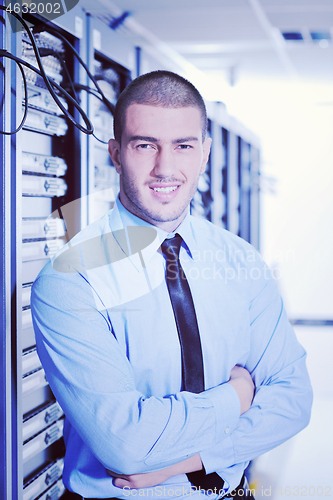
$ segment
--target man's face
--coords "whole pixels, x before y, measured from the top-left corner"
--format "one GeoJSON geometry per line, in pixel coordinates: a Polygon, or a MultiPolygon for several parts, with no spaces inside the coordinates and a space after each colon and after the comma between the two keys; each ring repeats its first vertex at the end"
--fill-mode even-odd
{"type": "Polygon", "coordinates": [[[176,229],[187,213],[188,207],[196,191],[199,176],[204,172],[209,155],[211,140],[207,139],[202,143],[202,123],[200,111],[197,107],[169,108],[138,104],[132,104],[127,108],[125,128],[122,135],[121,146],[114,139],[109,142],[109,150],[116,169],[120,176],[120,199],[125,208],[142,219],[169,232],[176,229]]]}

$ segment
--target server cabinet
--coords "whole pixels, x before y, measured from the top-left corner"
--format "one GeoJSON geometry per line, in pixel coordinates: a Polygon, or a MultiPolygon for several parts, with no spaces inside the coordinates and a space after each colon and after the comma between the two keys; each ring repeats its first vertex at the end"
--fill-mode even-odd
{"type": "MultiPolygon", "coordinates": [[[[87,108],[95,130],[94,135],[87,138],[87,163],[88,167],[87,178],[87,191],[88,197],[87,206],[88,224],[96,220],[112,207],[119,190],[119,179],[108,153],[108,140],[113,137],[113,120],[112,109],[92,94],[88,92],[87,99],[87,108]]],[[[85,17],[86,29],[86,62],[89,69],[112,106],[116,104],[119,94],[131,80],[131,73],[129,69],[111,57],[110,53],[115,53],[121,62],[126,58],[122,44],[116,43],[116,34],[102,23],[86,13],[85,17]]],[[[127,56],[129,51],[127,47],[127,56]]]]}
{"type": "Polygon", "coordinates": [[[212,196],[213,200],[212,205],[212,222],[218,226],[227,229],[229,221],[228,214],[228,164],[229,142],[229,133],[227,129],[219,124],[213,122],[213,140],[211,156],[212,154],[212,196]]]}
{"type": "MultiPolygon", "coordinates": [[[[3,290],[2,317],[3,348],[1,352],[3,376],[3,395],[1,402],[1,427],[4,433],[1,452],[1,496],[9,500],[33,500],[37,498],[59,499],[65,490],[61,480],[63,464],[64,446],[62,438],[63,428],[63,412],[53,396],[37,354],[30,307],[31,284],[47,261],[64,245],[68,229],[73,234],[80,229],[81,217],[78,210],[65,222],[60,218],[50,218],[50,214],[64,205],[81,196],[81,181],[80,135],[73,124],[68,122],[50,96],[43,79],[32,70],[23,66],[27,84],[27,93],[22,86],[22,77],[14,62],[7,58],[2,58],[0,83],[4,98],[0,111],[2,131],[14,131],[22,118],[24,105],[28,105],[28,114],[22,130],[9,136],[1,135],[2,177],[1,201],[2,217],[1,281],[3,290]]],[[[51,23],[44,24],[42,18],[27,13],[26,19],[30,24],[36,43],[40,50],[45,71],[48,76],[65,86],[78,79],[77,64],[72,52],[64,43],[61,37],[66,37],[72,46],[78,48],[78,39],[51,23]]],[[[7,16],[2,10],[1,33],[3,45],[7,52],[36,67],[36,61],[31,41],[25,31],[13,32],[7,16]]],[[[80,115],[58,94],[62,104],[78,120],[80,115]]]]}
{"type": "MultiPolygon", "coordinates": [[[[208,160],[205,172],[199,177],[198,187],[191,204],[190,211],[191,209],[191,214],[197,217],[212,221],[212,204],[213,200],[212,193],[212,172],[213,154],[211,154],[208,160]]],[[[208,119],[207,130],[207,137],[212,137],[212,120],[208,119]]]]}
{"type": "Polygon", "coordinates": [[[259,195],[259,151],[257,147],[238,136],[238,168],[239,198],[239,204],[238,208],[239,214],[239,229],[238,234],[247,241],[254,245],[259,250],[259,220],[260,216],[259,195]]]}
{"type": "Polygon", "coordinates": [[[253,246],[258,250],[260,249],[260,185],[259,181],[260,169],[260,151],[257,145],[251,145],[251,177],[250,175],[251,182],[251,189],[250,212],[251,216],[250,235],[250,241],[253,246]]]}
{"type": "Polygon", "coordinates": [[[227,129],[222,126],[220,130],[221,132],[221,170],[222,190],[221,188],[222,194],[222,213],[221,218],[223,227],[226,228],[228,227],[228,211],[227,207],[228,193],[228,152],[229,134],[227,129]]]}
{"type": "Polygon", "coordinates": [[[239,180],[238,161],[238,137],[233,130],[228,130],[228,161],[226,178],[227,176],[227,184],[225,187],[227,194],[227,229],[232,232],[239,235],[240,233],[240,213],[239,209],[240,203],[239,180]]]}
{"type": "Polygon", "coordinates": [[[240,191],[238,211],[239,209],[239,229],[238,234],[247,241],[250,241],[251,211],[251,165],[250,156],[251,146],[240,137],[238,137],[238,171],[239,193],[240,191]]]}
{"type": "Polygon", "coordinates": [[[258,138],[234,119],[228,115],[225,109],[217,104],[215,108],[210,103],[208,107],[209,125],[209,135],[213,140],[209,162],[206,172],[205,189],[202,188],[200,182],[192,204],[192,214],[206,219],[236,234],[251,243],[259,251],[260,221],[259,182],[260,150],[258,138]]]}
{"type": "MultiPolygon", "coordinates": [[[[21,183],[22,199],[20,205],[22,209],[22,223],[17,232],[22,240],[21,254],[22,262],[21,272],[17,277],[17,284],[22,286],[21,304],[22,308],[21,321],[17,329],[17,344],[22,351],[22,374],[20,408],[23,420],[18,428],[18,440],[23,444],[19,447],[18,482],[23,481],[23,490],[19,492],[18,498],[32,499],[45,495],[50,498],[59,498],[65,490],[61,480],[62,462],[65,447],[62,440],[63,426],[63,414],[48,385],[43,368],[39,362],[35,347],[35,341],[30,308],[30,294],[31,286],[38,273],[47,262],[65,243],[65,234],[68,229],[72,234],[80,230],[80,213],[73,213],[66,223],[60,218],[49,218],[50,214],[72,200],[80,197],[80,137],[74,126],[65,119],[62,112],[53,101],[41,78],[28,69],[25,73],[28,81],[28,96],[22,95],[23,102],[27,98],[29,111],[23,130],[17,137],[21,157],[16,166],[21,165],[22,177],[21,183]],[[45,480],[40,479],[45,475],[45,480]]],[[[54,25],[40,24],[40,20],[28,15],[38,48],[43,55],[42,60],[47,75],[66,87],[77,78],[76,63],[73,54],[60,37],[65,36],[73,47],[79,48],[77,40],[54,25]]],[[[37,65],[28,33],[22,31],[21,57],[33,65],[37,65]]],[[[78,113],[59,95],[62,105],[78,119],[78,113]]]]}
{"type": "MultiPolygon", "coordinates": [[[[16,283],[15,278],[16,274],[15,263],[12,262],[11,253],[16,241],[15,232],[15,215],[10,212],[12,196],[15,196],[16,183],[11,166],[16,162],[12,158],[11,135],[0,135],[0,171],[1,175],[0,204],[1,227],[0,236],[0,255],[1,311],[0,315],[2,340],[0,350],[1,389],[0,412],[0,498],[11,499],[12,491],[12,470],[16,460],[16,413],[11,401],[15,398],[15,374],[12,374],[12,359],[15,364],[16,352],[15,335],[12,334],[16,324],[15,291],[16,283]],[[14,310],[11,306],[13,296],[14,310]]],[[[12,85],[15,85],[15,64],[8,59],[0,59],[0,94],[1,98],[0,115],[0,130],[9,132],[11,128],[12,118],[16,119],[16,101],[11,91],[12,85]]],[[[10,37],[11,33],[2,11],[0,11],[0,30],[1,46],[11,50],[15,49],[15,41],[10,37]]]]}
{"type": "MultiPolygon", "coordinates": [[[[89,191],[88,206],[88,219],[90,223],[96,220],[113,207],[114,203],[119,191],[119,177],[112,163],[108,150],[108,140],[113,137],[113,116],[111,110],[99,99],[89,94],[89,104],[90,114],[94,127],[95,131],[93,136],[88,138],[89,191]]],[[[120,93],[127,85],[131,79],[131,75],[128,69],[117,63],[92,46],[92,71],[96,80],[111,104],[115,106],[120,93]]]]}

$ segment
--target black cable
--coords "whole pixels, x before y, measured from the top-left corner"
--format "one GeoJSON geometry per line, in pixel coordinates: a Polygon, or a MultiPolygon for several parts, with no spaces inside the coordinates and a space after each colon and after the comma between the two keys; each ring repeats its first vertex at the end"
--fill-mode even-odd
{"type": "MultiPolygon", "coordinates": [[[[79,100],[74,87],[74,83],[72,79],[71,78],[69,71],[67,67],[64,59],[59,52],[56,51],[52,49],[43,48],[43,47],[39,49],[39,50],[41,57],[46,57],[50,55],[56,57],[59,61],[61,65],[62,69],[66,76],[69,83],[69,85],[71,92],[72,97],[79,103],[79,100]]],[[[70,93],[69,89],[68,88],[68,93],[70,93]]]]}
{"type": "MultiPolygon", "coordinates": [[[[22,76],[24,88],[25,101],[24,104],[24,112],[23,117],[20,124],[14,131],[8,132],[4,131],[0,131],[1,136],[2,135],[13,135],[20,131],[24,125],[25,122],[27,117],[28,109],[28,94],[26,77],[22,66],[20,62],[16,61],[13,59],[18,66],[20,70],[22,76]]],[[[8,58],[12,59],[12,56],[8,58]]]]}
{"type": "MultiPolygon", "coordinates": [[[[69,95],[67,91],[58,84],[55,80],[50,79],[49,81],[52,86],[56,88],[59,92],[63,94],[64,98],[70,101],[79,112],[83,118],[85,122],[89,128],[86,129],[79,124],[69,113],[63,105],[61,109],[65,109],[66,113],[65,112],[66,117],[70,117],[73,124],[83,132],[90,135],[93,133],[93,126],[89,119],[77,102],[69,95]]],[[[12,54],[4,50],[0,50],[0,57],[8,58],[13,60],[17,63],[30,69],[43,78],[43,74],[36,67],[12,54]]],[[[57,101],[60,102],[58,98],[57,101]]]]}
{"type": "MultiPolygon", "coordinates": [[[[28,106],[27,89],[26,78],[22,66],[23,65],[37,73],[40,76],[42,76],[39,70],[29,63],[3,50],[0,50],[0,57],[7,57],[15,61],[19,66],[24,80],[25,96],[25,111],[24,116],[20,125],[14,132],[4,132],[0,131],[0,134],[7,135],[11,135],[17,133],[23,127],[26,120],[28,110],[28,106]]],[[[75,83],[74,86],[79,90],[84,90],[91,94],[98,99],[104,104],[104,100],[100,94],[96,91],[88,86],[83,85],[75,83]]],[[[52,85],[60,91],[67,95],[66,90],[55,82],[56,81],[51,80],[52,85]]],[[[108,144],[108,141],[104,141],[96,136],[95,133],[90,134],[98,141],[103,144],[108,144]]]]}
{"type": "Polygon", "coordinates": [[[99,142],[103,144],[108,145],[108,141],[104,141],[96,136],[94,132],[92,135],[98,142],[99,142]]]}
{"type": "Polygon", "coordinates": [[[104,101],[101,95],[97,90],[93,89],[87,85],[82,84],[78,83],[75,82],[74,85],[75,89],[78,90],[84,90],[88,93],[92,95],[98,99],[103,103],[104,101]]]}
{"type": "MultiPolygon", "coordinates": [[[[93,126],[89,119],[83,110],[79,105],[76,100],[71,97],[66,91],[46,75],[35,40],[27,24],[24,19],[13,11],[9,13],[14,16],[22,25],[25,29],[30,39],[40,71],[39,71],[33,66],[26,63],[20,59],[14,56],[10,57],[8,51],[0,51],[0,55],[3,57],[8,57],[14,60],[17,60],[34,71],[42,77],[53,99],[66,117],[81,131],[89,135],[93,133],[93,126]],[[78,122],[74,118],[66,109],[54,91],[52,85],[62,92],[66,97],[74,106],[82,117],[87,127],[86,129],[78,122]]],[[[0,5],[0,10],[6,11],[6,7],[0,5]]]]}
{"type": "MultiPolygon", "coordinates": [[[[41,72],[36,67],[4,50],[0,50],[0,57],[7,57],[17,62],[33,71],[42,77],[43,76],[41,72]]],[[[81,110],[84,115],[86,116],[82,109],[81,109],[79,105],[67,92],[67,91],[58,84],[53,80],[51,78],[50,82],[53,86],[69,100],[70,100],[79,111],[81,110]]],[[[86,118],[91,126],[92,127],[90,133],[89,131],[90,136],[93,132],[93,126],[87,116],[86,118]]],[[[89,132],[84,132],[87,133],[89,132]]]]}
{"type": "Polygon", "coordinates": [[[58,33],[56,29],[50,27],[50,32],[52,32],[56,34],[56,36],[60,38],[70,49],[84,68],[92,82],[93,82],[97,90],[101,96],[104,103],[107,107],[113,116],[114,114],[115,106],[107,99],[97,82],[95,78],[92,74],[87,66],[73,46],[70,43],[62,34],[58,33]]]}
{"type": "MultiPolygon", "coordinates": [[[[105,100],[102,97],[99,92],[86,85],[75,83],[75,88],[79,90],[83,90],[97,98],[99,100],[103,103],[105,104],[105,100]]],[[[94,132],[92,135],[96,140],[103,144],[109,145],[109,141],[105,141],[99,138],[94,132]]]]}
{"type": "MultiPolygon", "coordinates": [[[[61,34],[57,30],[51,26],[49,26],[49,31],[52,32],[66,44],[73,53],[85,70],[88,75],[90,79],[94,84],[99,95],[100,95],[100,99],[106,106],[112,115],[114,115],[115,105],[107,99],[107,98],[98,84],[96,78],[93,76],[88,67],[82,59],[79,54],[70,42],[61,34]]],[[[93,94],[94,90],[88,86],[77,83],[74,83],[75,87],[81,90],[86,90],[87,92],[92,94],[99,98],[97,94],[93,94]]],[[[47,48],[42,50],[48,50],[47,48]]],[[[51,55],[50,53],[46,55],[51,55]]]]}
{"type": "MultiPolygon", "coordinates": [[[[9,12],[16,17],[26,30],[32,44],[32,48],[34,52],[40,71],[28,63],[10,54],[6,51],[0,51],[0,56],[4,57],[8,57],[14,60],[19,66],[22,73],[22,64],[34,71],[42,77],[52,97],[58,106],[69,120],[80,130],[88,134],[92,134],[98,141],[104,144],[109,144],[98,138],[93,132],[93,126],[87,116],[79,105],[77,95],[75,89],[84,90],[101,100],[113,116],[115,107],[106,97],[89,69],[75,49],[66,38],[55,29],[49,26],[49,31],[53,31],[57,37],[61,39],[68,46],[85,70],[95,86],[97,91],[87,86],[79,84],[73,83],[63,59],[54,49],[42,48],[38,49],[34,38],[24,20],[19,15],[14,12],[9,12]],[[49,79],[46,74],[40,56],[44,57],[48,55],[52,55],[58,58],[64,71],[66,74],[73,97],[62,87],[59,86],[53,79],[49,79]],[[84,129],[70,114],[62,104],[52,89],[52,85],[58,89],[71,102],[81,115],[88,128],[84,129]]],[[[20,130],[23,126],[26,119],[28,108],[26,92],[25,107],[25,113],[21,123],[16,131],[20,130]]],[[[23,71],[25,87],[26,89],[26,79],[23,71]]],[[[0,9],[6,10],[5,7],[0,6],[0,9]]]]}
{"type": "MultiPolygon", "coordinates": [[[[103,103],[104,103],[104,99],[102,97],[99,92],[86,85],[80,84],[78,83],[74,83],[75,89],[79,90],[83,90],[92,95],[102,102],[103,103]]],[[[104,144],[108,145],[108,141],[104,141],[101,139],[97,137],[95,133],[93,133],[92,136],[98,141],[103,144],[104,144]]]]}

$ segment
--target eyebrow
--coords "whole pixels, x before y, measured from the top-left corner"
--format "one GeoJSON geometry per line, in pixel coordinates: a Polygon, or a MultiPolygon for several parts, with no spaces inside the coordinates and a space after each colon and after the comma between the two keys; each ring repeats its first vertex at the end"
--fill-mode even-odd
{"type": "MultiPolygon", "coordinates": [[[[149,136],[145,136],[135,135],[130,138],[130,142],[138,141],[138,140],[156,143],[159,143],[160,141],[159,139],[149,136]]],[[[194,136],[190,136],[188,137],[176,139],[172,141],[172,144],[180,144],[188,142],[197,141],[198,141],[198,138],[194,136]]]]}
{"type": "Polygon", "coordinates": [[[149,136],[145,136],[135,135],[130,137],[130,142],[138,141],[138,140],[150,142],[159,143],[160,141],[156,138],[149,136]]]}
{"type": "Polygon", "coordinates": [[[172,141],[172,144],[179,144],[188,142],[197,141],[198,141],[198,138],[194,136],[190,136],[188,137],[182,138],[172,141]]]}

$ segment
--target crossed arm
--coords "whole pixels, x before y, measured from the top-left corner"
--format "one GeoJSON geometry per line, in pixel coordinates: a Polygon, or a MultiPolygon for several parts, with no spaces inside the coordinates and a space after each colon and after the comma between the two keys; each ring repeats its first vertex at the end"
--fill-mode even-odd
{"type": "MultiPolygon", "coordinates": [[[[199,453],[183,461],[157,471],[130,475],[118,474],[108,469],[108,474],[114,478],[114,485],[120,488],[125,488],[135,489],[155,486],[162,483],[171,477],[181,474],[193,472],[201,470],[203,466],[199,453]]],[[[240,401],[241,410],[241,414],[245,413],[250,407],[253,399],[255,387],[251,376],[247,370],[239,366],[235,366],[231,371],[229,383],[236,391],[240,401]]]]}
{"type": "Polygon", "coordinates": [[[113,336],[108,334],[106,326],[107,318],[95,310],[95,304],[88,286],[83,287],[80,276],[68,275],[65,281],[55,276],[39,278],[34,284],[32,305],[38,349],[51,386],[72,425],[72,439],[79,440],[90,460],[101,475],[106,470],[113,470],[114,486],[135,488],[144,487],[142,481],[148,481],[146,485],[159,484],[172,476],[201,469],[203,464],[207,474],[214,471],[227,472],[232,465],[244,463],[280,444],[307,425],[311,406],[311,391],[305,367],[305,353],[298,343],[288,323],[280,299],[271,281],[264,287],[256,281],[249,314],[249,322],[251,330],[251,347],[246,363],[257,388],[252,406],[253,386],[247,407],[238,392],[240,381],[232,375],[229,381],[200,394],[181,392],[167,398],[157,397],[146,398],[136,390],[129,363],[113,336]],[[230,435],[224,434],[227,427],[231,429],[230,435]],[[245,417],[237,418],[248,409],[245,417]],[[124,423],[124,412],[129,416],[124,423]],[[96,334],[91,335],[92,324],[96,334]],[[239,412],[239,400],[243,406],[239,412]]]}

